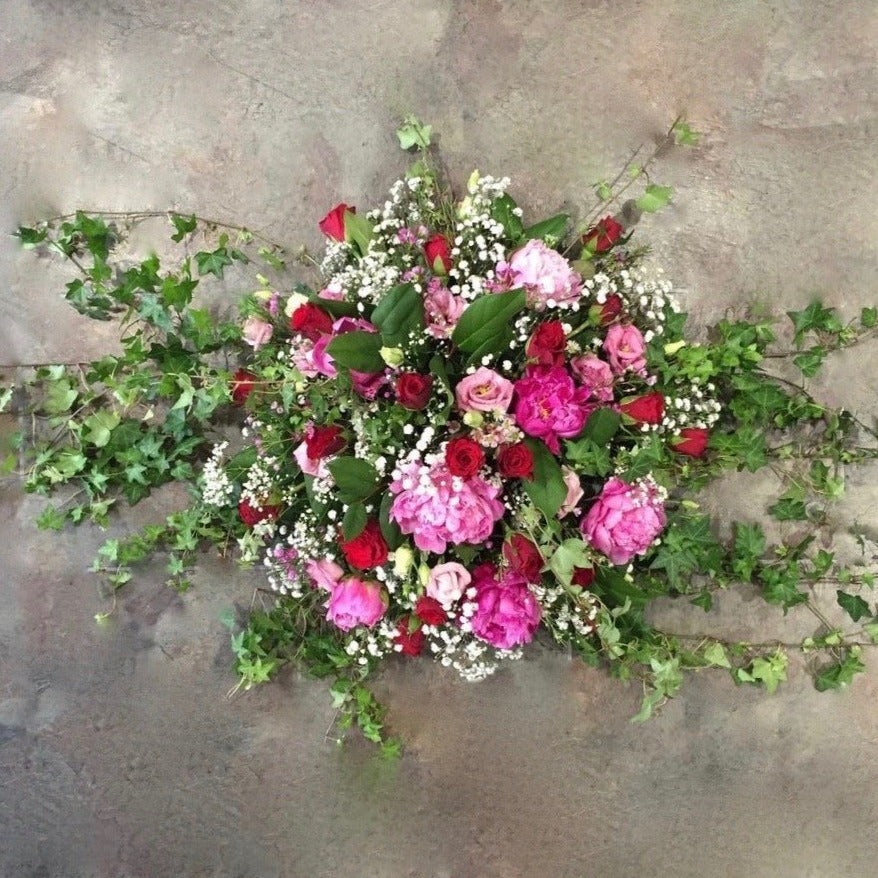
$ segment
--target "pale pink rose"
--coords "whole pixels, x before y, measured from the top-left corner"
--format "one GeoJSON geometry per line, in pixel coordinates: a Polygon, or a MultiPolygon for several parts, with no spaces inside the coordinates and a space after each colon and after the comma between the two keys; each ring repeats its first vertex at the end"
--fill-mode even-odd
{"type": "Polygon", "coordinates": [[[461,411],[495,411],[506,412],[511,404],[514,387],[511,382],[494,371],[485,367],[480,367],[474,373],[463,378],[456,386],[455,395],[457,406],[461,411]]]}
{"type": "Polygon", "coordinates": [[[613,390],[614,376],[609,365],[595,355],[589,353],[573,358],[570,363],[571,369],[580,382],[591,391],[591,397],[601,402],[611,402],[613,398],[613,390]]]}
{"type": "Polygon", "coordinates": [[[579,299],[581,292],[581,276],[572,270],[566,259],[539,239],[532,239],[521,248],[515,251],[510,258],[508,264],[502,263],[498,266],[498,274],[504,277],[504,283],[509,288],[525,288],[529,305],[539,311],[543,311],[550,301],[556,304],[573,302],[579,299]]]}
{"type": "Polygon", "coordinates": [[[665,528],[666,520],[663,503],[654,484],[646,481],[629,484],[616,477],[612,477],[604,484],[601,494],[582,521],[580,526],[586,540],[595,548],[607,556],[614,565],[626,564],[637,555],[645,554],[653,542],[665,528]]]}
{"type": "Polygon", "coordinates": [[[431,277],[424,298],[425,315],[427,320],[426,332],[436,338],[449,338],[466,307],[465,301],[442,285],[438,277],[431,277]]]}
{"type": "Polygon", "coordinates": [[[616,323],[610,327],[604,340],[603,349],[607,355],[613,372],[617,375],[621,375],[627,371],[644,372],[646,364],[646,346],[643,336],[635,326],[629,324],[625,325],[616,323]]]}
{"type": "Polygon", "coordinates": [[[510,649],[531,642],[541,619],[541,608],[522,575],[508,570],[499,581],[496,577],[496,571],[490,564],[482,564],[473,573],[473,584],[477,591],[477,609],[471,620],[473,633],[486,642],[499,649],[510,649]]]}
{"type": "Polygon", "coordinates": [[[302,339],[296,343],[291,352],[291,359],[295,367],[306,377],[312,378],[321,373],[314,363],[313,354],[314,343],[309,339],[302,339]]]}
{"type": "Polygon", "coordinates": [[[320,290],[317,294],[319,298],[330,300],[340,301],[344,299],[344,291],[339,286],[331,285],[320,290]]]}
{"type": "Polygon", "coordinates": [[[256,350],[270,340],[273,332],[272,324],[255,317],[249,317],[244,322],[242,329],[242,337],[245,342],[250,345],[256,350]]]}
{"type": "Polygon", "coordinates": [[[303,473],[321,479],[329,478],[331,474],[327,467],[327,459],[312,460],[307,454],[307,444],[304,440],[293,452],[294,458],[299,465],[303,473]]]}
{"type": "Polygon", "coordinates": [[[412,535],[416,546],[423,551],[430,551],[439,554],[445,552],[448,544],[482,544],[490,538],[496,523],[505,513],[505,507],[497,498],[502,489],[477,476],[464,479],[452,476],[444,462],[430,468],[415,462],[402,466],[398,477],[389,486],[395,496],[390,509],[390,518],[396,521],[403,533],[412,535]]]}
{"type": "Polygon", "coordinates": [[[324,606],[327,610],[326,618],[342,630],[347,631],[361,624],[370,627],[380,620],[387,609],[388,599],[382,587],[376,582],[362,580],[356,577],[349,577],[336,584],[324,606]]]}
{"type": "Polygon", "coordinates": [[[311,580],[313,586],[332,592],[341,580],[344,574],[343,568],[335,562],[327,559],[322,560],[309,560],[305,565],[307,574],[311,580]]]}
{"type": "Polygon", "coordinates": [[[582,387],[577,388],[569,374],[561,367],[537,367],[530,370],[528,375],[514,383],[517,400],[514,414],[517,424],[527,435],[542,439],[553,454],[560,454],[559,438],[572,438],[579,434],[594,406],[588,403],[589,391],[582,387]]]}
{"type": "Polygon", "coordinates": [[[462,597],[472,578],[470,574],[461,564],[454,562],[450,562],[437,565],[431,569],[426,587],[426,594],[440,602],[443,606],[448,607],[462,597]]]}
{"type": "Polygon", "coordinates": [[[311,362],[318,373],[331,378],[336,377],[337,373],[333,358],[328,354],[327,349],[329,344],[333,339],[332,335],[323,334],[313,344],[313,348],[310,355],[311,362]]]}
{"type": "Polygon", "coordinates": [[[578,474],[574,470],[567,466],[563,466],[562,470],[564,482],[567,488],[567,494],[558,512],[558,517],[561,518],[572,512],[584,494],[578,474]]]}

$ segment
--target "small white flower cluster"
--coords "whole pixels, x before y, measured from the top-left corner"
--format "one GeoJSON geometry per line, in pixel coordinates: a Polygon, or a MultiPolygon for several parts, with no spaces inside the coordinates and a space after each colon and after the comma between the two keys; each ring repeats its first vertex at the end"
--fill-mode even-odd
{"type": "Polygon", "coordinates": [[[692,427],[708,429],[717,422],[722,411],[722,405],[711,395],[715,390],[715,386],[708,381],[703,390],[696,380],[690,385],[680,389],[680,396],[665,396],[665,410],[661,428],[671,433],[687,427],[692,427]]]}
{"type": "Polygon", "coordinates": [[[277,477],[281,470],[281,461],[273,455],[264,454],[255,461],[248,470],[246,479],[243,486],[241,498],[245,500],[255,509],[261,509],[264,501],[277,487],[277,477]]]}
{"type": "Polygon", "coordinates": [[[357,627],[350,634],[350,638],[345,646],[345,651],[350,657],[355,658],[359,665],[367,665],[370,659],[379,659],[395,651],[396,628],[386,620],[382,620],[375,628],[357,627]]]}
{"type": "Polygon", "coordinates": [[[204,466],[201,476],[201,489],[202,501],[209,506],[222,507],[232,504],[235,488],[225,471],[222,463],[225,450],[228,446],[228,442],[222,442],[213,447],[210,457],[204,466]]]}
{"type": "Polygon", "coordinates": [[[594,630],[599,609],[599,604],[587,591],[577,595],[573,595],[560,585],[547,588],[540,585],[531,585],[530,589],[544,609],[544,621],[551,628],[557,639],[563,640],[570,630],[577,635],[586,636],[594,630]]]}

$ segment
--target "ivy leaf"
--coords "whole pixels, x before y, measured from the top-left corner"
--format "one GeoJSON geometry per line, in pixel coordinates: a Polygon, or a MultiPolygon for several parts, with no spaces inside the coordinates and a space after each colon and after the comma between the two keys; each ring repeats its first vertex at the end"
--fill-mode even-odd
{"type": "Polygon", "coordinates": [[[389,347],[397,347],[407,345],[410,333],[424,326],[424,311],[423,298],[410,282],[392,288],[381,300],[372,313],[371,322],[378,327],[385,345],[389,347]]]}
{"type": "Polygon", "coordinates": [[[781,568],[769,567],[763,567],[758,575],[763,589],[763,598],[769,603],[782,605],[785,612],[791,607],[807,601],[807,595],[798,589],[799,576],[798,567],[794,564],[781,568]]]}
{"type": "Polygon", "coordinates": [[[43,407],[46,412],[50,414],[60,414],[69,411],[74,402],[77,398],[77,392],[66,379],[59,381],[55,381],[49,385],[45,402],[43,403],[43,407]]]}
{"type": "Polygon", "coordinates": [[[844,688],[852,682],[855,675],[864,671],[865,667],[859,657],[859,649],[852,648],[841,661],[824,667],[814,679],[815,688],[819,691],[844,688]]]}
{"type": "Polygon", "coordinates": [[[862,618],[870,614],[870,609],[868,604],[863,598],[858,595],[853,595],[838,589],[836,592],[838,605],[849,615],[853,622],[857,622],[862,618]]]}
{"type": "Polygon", "coordinates": [[[761,525],[757,524],[736,523],[732,563],[733,572],[744,582],[750,582],[755,568],[766,549],[766,538],[761,525]]]}
{"type": "Polygon", "coordinates": [[[724,647],[721,643],[714,641],[707,646],[703,651],[703,657],[710,665],[725,668],[732,668],[724,647]]]}
{"type": "Polygon", "coordinates": [[[667,187],[656,184],[651,184],[646,187],[645,192],[636,200],[636,204],[639,209],[645,212],[655,212],[667,206],[670,202],[673,191],[672,187],[667,187]]]}
{"type": "Polygon", "coordinates": [[[775,692],[780,682],[784,682],[788,679],[786,674],[788,663],[788,658],[785,653],[778,651],[767,657],[755,659],[749,671],[754,680],[762,682],[766,690],[771,694],[775,692]]]}
{"type": "Polygon", "coordinates": [[[865,307],[861,310],[860,321],[864,329],[869,329],[874,328],[878,323],[878,308],[874,307],[865,307]]]}
{"type": "Polygon", "coordinates": [[[350,504],[363,500],[370,496],[378,489],[378,476],[373,466],[364,460],[347,456],[342,456],[334,459],[327,464],[338,489],[338,495],[343,502],[350,504]]]}
{"type": "Polygon", "coordinates": [[[554,574],[560,583],[566,586],[570,585],[575,567],[583,568],[591,566],[589,547],[582,539],[572,538],[563,541],[554,551],[549,561],[549,568],[554,574]]]}
{"type": "Polygon", "coordinates": [[[221,279],[223,276],[225,267],[232,264],[233,260],[225,246],[222,246],[211,252],[205,251],[201,251],[195,254],[196,264],[200,275],[212,274],[221,279]]]}
{"type": "Polygon", "coordinates": [[[396,132],[400,145],[403,150],[408,150],[414,147],[421,149],[425,149],[430,146],[432,130],[432,126],[428,125],[424,125],[414,116],[410,115],[405,118],[402,125],[396,132]]]}
{"type": "Polygon", "coordinates": [[[514,290],[506,292],[481,296],[471,303],[463,313],[452,335],[452,340],[462,351],[473,354],[497,353],[504,350],[511,335],[510,325],[514,316],[524,308],[526,299],[524,290],[514,290]]]}
{"type": "Polygon", "coordinates": [[[194,214],[188,217],[185,217],[178,214],[171,214],[170,219],[176,231],[170,238],[175,242],[181,242],[185,236],[195,231],[197,224],[197,218],[194,214]]]}
{"type": "Polygon", "coordinates": [[[524,440],[532,453],[534,461],[534,479],[525,479],[522,483],[525,491],[533,504],[550,520],[555,517],[568,493],[560,465],[542,441],[528,438],[524,440]]]}
{"type": "Polygon", "coordinates": [[[380,350],[383,345],[381,334],[362,331],[354,331],[336,336],[327,347],[327,351],[337,364],[350,369],[368,373],[375,373],[382,372],[386,365],[380,354],[380,350]]]}
{"type": "Polygon", "coordinates": [[[788,311],[787,314],[794,326],[794,341],[797,347],[800,347],[806,333],[810,331],[820,331],[834,333],[839,332],[843,326],[834,309],[824,307],[819,301],[815,301],[802,311],[788,311]]]}
{"type": "Polygon", "coordinates": [[[83,423],[86,430],[84,438],[97,447],[105,447],[110,439],[112,431],[120,422],[120,418],[117,413],[110,411],[98,411],[87,417],[83,423]]]}
{"type": "Polygon", "coordinates": [[[689,124],[681,120],[674,125],[672,130],[675,138],[676,144],[684,146],[694,146],[698,144],[700,137],[700,133],[692,129],[689,124]]]}
{"type": "Polygon", "coordinates": [[[19,238],[21,245],[24,249],[33,249],[41,243],[46,240],[48,232],[47,228],[38,229],[20,226],[14,235],[19,238]]]}
{"type": "Polygon", "coordinates": [[[819,370],[826,356],[826,349],[820,346],[817,346],[794,357],[793,362],[800,370],[805,377],[813,377],[819,370]]]}
{"type": "Polygon", "coordinates": [[[803,499],[795,494],[789,492],[783,496],[774,504],[768,508],[768,512],[779,521],[792,521],[807,520],[807,510],[806,505],[803,499]]]}

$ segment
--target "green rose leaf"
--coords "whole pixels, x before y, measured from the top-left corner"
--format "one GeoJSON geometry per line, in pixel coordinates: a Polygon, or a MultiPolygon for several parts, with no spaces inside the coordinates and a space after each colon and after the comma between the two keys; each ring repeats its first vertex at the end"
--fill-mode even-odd
{"type": "Polygon", "coordinates": [[[462,350],[471,354],[478,353],[482,356],[488,353],[497,353],[505,349],[511,334],[510,325],[513,317],[524,308],[526,299],[524,290],[513,290],[504,293],[483,295],[470,304],[463,313],[452,335],[452,341],[462,350]]]}
{"type": "Polygon", "coordinates": [[[372,313],[371,322],[377,326],[387,347],[405,346],[411,332],[424,327],[424,312],[423,297],[409,282],[392,288],[381,300],[372,313]]]}
{"type": "Polygon", "coordinates": [[[380,354],[383,343],[381,334],[362,331],[354,331],[349,333],[345,333],[334,338],[327,347],[327,351],[336,364],[353,370],[369,373],[382,372],[386,365],[380,354]]]}
{"type": "Polygon", "coordinates": [[[405,539],[401,531],[396,522],[390,519],[389,514],[394,498],[390,492],[386,492],[383,497],[379,509],[379,524],[381,532],[385,539],[391,551],[394,551],[404,543],[405,539]]]}
{"type": "Polygon", "coordinates": [[[365,255],[368,251],[374,232],[374,228],[373,223],[364,216],[356,214],[351,211],[344,211],[344,229],[346,241],[353,243],[361,255],[365,255]]]}
{"type": "Polygon", "coordinates": [[[341,527],[344,540],[348,541],[353,539],[361,533],[365,527],[368,520],[369,519],[362,501],[350,504],[343,518],[341,527]]]}
{"type": "Polygon", "coordinates": [[[352,504],[365,499],[373,494],[378,489],[378,476],[373,466],[367,461],[347,456],[342,456],[330,461],[327,465],[338,489],[338,495],[344,503],[352,504]]]}
{"type": "Polygon", "coordinates": [[[554,518],[567,495],[567,488],[560,465],[542,441],[527,438],[525,441],[532,453],[534,461],[534,478],[522,480],[524,489],[533,504],[549,519],[554,518]]]}
{"type": "Polygon", "coordinates": [[[605,407],[594,410],[589,417],[580,438],[589,440],[600,446],[608,445],[619,428],[621,421],[621,416],[610,408],[605,407]]]}
{"type": "Polygon", "coordinates": [[[524,230],[520,217],[516,214],[517,204],[509,195],[503,194],[494,201],[491,210],[491,217],[501,223],[511,239],[516,243],[522,240],[524,230]]]}
{"type": "Polygon", "coordinates": [[[521,236],[526,240],[538,239],[542,240],[551,246],[563,239],[565,235],[569,218],[568,214],[558,214],[546,220],[542,221],[524,229],[521,236]]]}

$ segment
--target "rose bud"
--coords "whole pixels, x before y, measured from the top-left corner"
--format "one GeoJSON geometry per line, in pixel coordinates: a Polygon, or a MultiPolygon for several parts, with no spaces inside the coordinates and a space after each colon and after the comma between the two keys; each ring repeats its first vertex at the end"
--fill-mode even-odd
{"type": "Polygon", "coordinates": [[[448,442],[445,453],[445,460],[449,470],[453,475],[466,478],[476,475],[484,463],[484,452],[477,442],[467,437],[461,437],[448,442]]]}
{"type": "Polygon", "coordinates": [[[526,349],[527,356],[541,365],[562,366],[565,360],[566,337],[561,322],[556,320],[552,320],[541,324],[533,334],[528,342],[526,349]]]}
{"type": "Polygon", "coordinates": [[[709,435],[709,431],[704,428],[689,427],[681,429],[679,437],[672,439],[670,444],[674,451],[681,454],[694,457],[701,457],[706,451],[709,435]]]}
{"type": "Polygon", "coordinates": [[[398,402],[404,407],[411,410],[422,410],[428,403],[432,392],[433,380],[432,375],[423,375],[415,373],[402,373],[397,377],[394,388],[398,402]]]}
{"type": "Polygon", "coordinates": [[[417,599],[415,607],[415,612],[418,618],[425,624],[437,626],[443,624],[447,619],[447,615],[439,601],[427,595],[423,595],[417,599]]]}
{"type": "Polygon", "coordinates": [[[442,234],[435,234],[427,240],[424,246],[424,251],[427,263],[435,275],[445,276],[452,267],[451,250],[448,240],[442,234]]]}
{"type": "Polygon", "coordinates": [[[305,440],[307,457],[311,460],[321,460],[337,453],[345,447],[346,441],[342,433],[342,429],[334,424],[329,426],[316,426],[311,429],[305,440]]]}
{"type": "Polygon", "coordinates": [[[341,242],[345,240],[345,227],[344,216],[346,212],[356,213],[356,208],[348,205],[344,203],[340,203],[329,212],[318,224],[321,231],[327,236],[341,242]]]}
{"type": "Polygon", "coordinates": [[[532,453],[526,444],[520,442],[511,444],[502,445],[498,450],[497,463],[499,473],[504,477],[532,479],[534,463],[532,453]]]}
{"type": "Polygon", "coordinates": [[[249,500],[243,499],[239,503],[238,507],[239,517],[244,524],[251,527],[262,521],[276,518],[280,512],[280,506],[263,504],[258,508],[250,504],[249,500]]]}
{"type": "Polygon", "coordinates": [[[414,622],[417,627],[412,628],[412,621],[411,617],[407,615],[402,618],[398,623],[396,635],[393,642],[401,646],[400,652],[405,655],[412,656],[416,656],[420,654],[423,648],[425,636],[423,631],[415,619],[414,622]]]}
{"type": "Polygon", "coordinates": [[[332,333],[333,318],[326,312],[312,303],[305,303],[294,310],[290,319],[290,330],[300,333],[313,341],[317,340],[322,335],[327,335],[332,333]]]}
{"type": "Polygon", "coordinates": [[[231,386],[232,403],[237,406],[243,406],[254,388],[257,376],[247,370],[239,369],[234,373],[231,386]]]}
{"type": "Polygon", "coordinates": [[[377,520],[371,519],[360,534],[351,540],[345,541],[340,538],[340,548],[350,566],[362,570],[371,569],[379,566],[387,560],[389,555],[389,548],[382,535],[377,520]]]}
{"type": "Polygon", "coordinates": [[[618,409],[636,424],[661,424],[664,412],[664,396],[658,392],[653,392],[643,396],[635,398],[621,404],[618,409]]]}
{"type": "Polygon", "coordinates": [[[610,294],[603,305],[592,305],[589,310],[589,318],[592,323],[601,326],[606,326],[612,323],[618,318],[622,311],[622,300],[620,296],[616,294],[610,294]]]}
{"type": "Polygon", "coordinates": [[[513,533],[503,545],[503,556],[512,571],[521,575],[529,582],[534,583],[538,582],[544,562],[537,546],[525,536],[519,533],[513,533]]]}
{"type": "Polygon", "coordinates": [[[617,221],[611,216],[606,216],[582,236],[582,243],[591,253],[603,253],[610,249],[620,240],[624,233],[624,226],[617,221]]]}
{"type": "Polygon", "coordinates": [[[573,573],[571,583],[577,585],[585,589],[591,585],[595,578],[596,573],[594,568],[589,568],[575,567],[573,573]]]}

